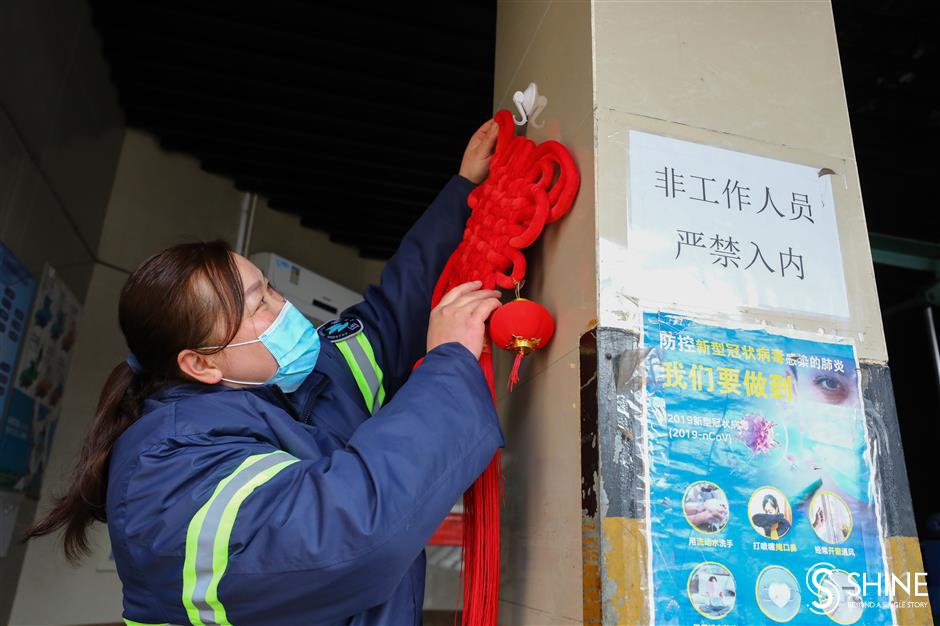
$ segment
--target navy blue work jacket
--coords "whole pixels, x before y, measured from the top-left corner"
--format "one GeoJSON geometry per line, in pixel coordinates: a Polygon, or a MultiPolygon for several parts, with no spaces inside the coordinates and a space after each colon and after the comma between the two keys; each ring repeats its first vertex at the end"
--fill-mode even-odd
{"type": "Polygon", "coordinates": [[[110,458],[106,513],[114,557],[123,587],[126,624],[232,624],[236,626],[420,625],[425,575],[424,547],[453,504],[484,469],[504,441],[486,382],[474,355],[459,343],[444,344],[424,354],[432,289],[449,255],[459,242],[469,213],[466,200],[473,183],[455,175],[408,233],[382,273],[380,285],[367,288],[364,301],[341,314],[359,319],[384,375],[386,403],[371,417],[351,371],[336,345],[323,338],[315,370],[295,393],[286,395],[274,386],[234,389],[218,385],[181,384],[147,399],[142,416],[117,441],[110,458]],[[412,372],[413,363],[424,355],[423,363],[412,372]]]}

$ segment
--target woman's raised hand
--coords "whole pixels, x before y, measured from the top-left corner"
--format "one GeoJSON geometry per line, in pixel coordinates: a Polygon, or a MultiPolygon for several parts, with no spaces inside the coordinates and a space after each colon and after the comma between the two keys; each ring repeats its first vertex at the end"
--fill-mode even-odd
{"type": "Polygon", "coordinates": [[[431,310],[427,338],[427,350],[429,351],[439,345],[450,342],[460,342],[479,359],[482,349],[485,330],[484,325],[491,313],[500,306],[501,291],[495,290],[482,290],[482,281],[473,281],[456,286],[444,295],[437,306],[431,310]]]}
{"type": "Polygon", "coordinates": [[[487,177],[491,158],[495,147],[498,131],[498,124],[491,118],[483,124],[472,136],[469,141],[460,166],[459,174],[476,184],[480,183],[487,177]]]}

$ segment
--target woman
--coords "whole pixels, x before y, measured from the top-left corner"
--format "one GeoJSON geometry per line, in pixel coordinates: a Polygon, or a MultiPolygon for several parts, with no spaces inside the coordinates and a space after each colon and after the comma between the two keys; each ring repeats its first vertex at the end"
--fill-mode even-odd
{"type": "Polygon", "coordinates": [[[496,137],[496,122],[486,122],[470,140],[459,171],[406,236],[382,274],[381,285],[367,289],[364,301],[317,330],[266,282],[258,268],[220,243],[178,245],[147,260],[129,277],[120,297],[120,325],[132,354],[108,377],[69,492],[26,535],[33,538],[63,528],[66,553],[73,561],[88,552],[86,530],[94,520],[107,521],[115,560],[124,591],[124,617],[126,624],[253,624],[296,626],[302,624],[420,624],[424,587],[424,546],[456,500],[484,469],[503,440],[487,385],[477,360],[482,349],[485,319],[499,306],[498,293],[469,282],[450,291],[429,315],[432,288],[447,258],[459,242],[468,214],[467,193],[486,176],[496,137]]]}
{"type": "Polygon", "coordinates": [[[757,513],[753,515],[751,519],[753,524],[760,529],[763,535],[768,538],[776,540],[784,536],[790,530],[790,523],[785,514],[781,512],[779,504],[776,497],[771,494],[767,494],[763,497],[762,504],[763,513],[757,513]]]}

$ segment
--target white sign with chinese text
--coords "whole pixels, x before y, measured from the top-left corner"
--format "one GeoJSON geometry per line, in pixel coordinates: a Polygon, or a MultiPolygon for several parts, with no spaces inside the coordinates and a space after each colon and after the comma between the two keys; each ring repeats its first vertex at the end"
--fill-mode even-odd
{"type": "Polygon", "coordinates": [[[795,311],[846,318],[849,314],[830,175],[821,175],[816,168],[631,130],[629,134],[630,197],[628,243],[629,284],[635,287],[635,295],[663,302],[714,305],[716,309],[741,306],[795,311]]]}

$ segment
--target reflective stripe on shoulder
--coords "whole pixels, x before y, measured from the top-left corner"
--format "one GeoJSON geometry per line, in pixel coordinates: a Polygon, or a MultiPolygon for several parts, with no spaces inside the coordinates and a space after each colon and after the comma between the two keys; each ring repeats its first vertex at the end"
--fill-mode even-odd
{"type": "Polygon", "coordinates": [[[191,623],[196,626],[231,626],[218,595],[219,583],[227,568],[229,541],[238,510],[244,500],[259,486],[267,482],[283,469],[300,460],[285,452],[277,451],[269,453],[249,456],[228,476],[220,481],[209,500],[199,509],[189,524],[187,535],[183,576],[183,592],[182,599],[191,623]]]}
{"type": "Polygon", "coordinates": [[[367,409],[374,416],[384,402],[385,394],[383,383],[383,373],[376,361],[372,347],[364,332],[355,335],[334,343],[344,357],[352,373],[365,402],[367,409]]]}

